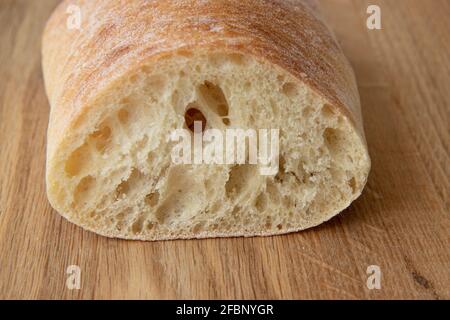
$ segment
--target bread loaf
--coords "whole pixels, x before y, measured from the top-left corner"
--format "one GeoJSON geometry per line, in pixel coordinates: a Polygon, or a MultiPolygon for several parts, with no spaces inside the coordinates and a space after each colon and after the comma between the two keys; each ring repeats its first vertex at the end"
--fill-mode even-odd
{"type": "Polygon", "coordinates": [[[51,205],[68,220],[86,229],[108,237],[147,240],[240,236],[273,235],[297,231],[318,225],[339,213],[361,194],[369,173],[370,161],[364,136],[357,87],[352,69],[332,35],[307,0],[174,0],[156,1],[134,0],[74,0],[62,2],[48,21],[43,38],[43,69],[47,93],[51,105],[47,151],[47,193],[51,205]],[[192,120],[199,120],[204,127],[224,132],[229,129],[279,129],[279,152],[276,156],[278,172],[263,176],[260,163],[190,164],[173,162],[173,150],[176,144],[169,137],[177,129],[192,130],[192,120]],[[80,28],[68,28],[68,5],[80,9],[80,28]]]}

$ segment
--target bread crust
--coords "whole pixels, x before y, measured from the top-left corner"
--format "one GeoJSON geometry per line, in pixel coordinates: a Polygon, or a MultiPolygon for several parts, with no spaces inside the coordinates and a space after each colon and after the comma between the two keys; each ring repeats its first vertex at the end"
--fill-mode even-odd
{"type": "Polygon", "coordinates": [[[51,158],[56,146],[60,144],[68,130],[77,123],[91,100],[95,98],[116,80],[147,61],[182,50],[193,48],[242,52],[270,62],[282,68],[304,82],[328,100],[330,104],[351,119],[362,138],[364,138],[357,87],[351,67],[331,33],[306,2],[299,0],[217,0],[210,1],[184,0],[153,1],[135,0],[107,1],[64,0],[56,9],[47,24],[43,38],[43,67],[47,91],[51,106],[51,115],[48,136],[48,154],[51,158]],[[68,16],[66,12],[69,5],[77,5],[81,10],[81,30],[70,30],[66,24],[68,16]]]}
{"type": "MultiPolygon", "coordinates": [[[[83,122],[89,108],[95,100],[107,93],[109,88],[117,85],[128,74],[147,64],[178,52],[193,50],[232,52],[242,53],[281,68],[303,82],[320,95],[341,114],[350,119],[363,144],[365,144],[359,97],[354,74],[350,65],[332,34],[317,14],[317,7],[309,0],[175,0],[159,1],[131,0],[64,0],[55,10],[48,22],[43,35],[42,60],[47,93],[51,107],[47,151],[47,189],[51,188],[53,181],[49,174],[49,169],[56,160],[57,150],[65,146],[71,132],[83,122]],[[81,15],[81,30],[69,29],[66,22],[69,15],[66,11],[70,5],[79,6],[81,15]]],[[[261,235],[291,232],[296,230],[263,233],[261,235]]],[[[207,232],[199,238],[211,236],[207,232]]],[[[49,195],[51,203],[56,207],[55,203],[49,195]]]]}

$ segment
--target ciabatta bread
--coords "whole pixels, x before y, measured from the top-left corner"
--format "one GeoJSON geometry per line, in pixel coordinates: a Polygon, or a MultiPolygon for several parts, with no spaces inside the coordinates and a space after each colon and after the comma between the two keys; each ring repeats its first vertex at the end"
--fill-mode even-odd
{"type": "Polygon", "coordinates": [[[47,193],[52,206],[67,219],[84,228],[109,237],[148,240],[234,236],[273,235],[301,230],[320,224],[342,211],[361,194],[369,173],[370,163],[361,120],[359,96],[353,72],[337,43],[312,6],[301,0],[181,0],[147,1],[74,0],[62,2],[49,20],[43,38],[43,66],[46,88],[51,107],[48,135],[47,166],[47,193]],[[176,129],[190,127],[189,119],[200,117],[206,126],[224,131],[229,128],[258,129],[280,129],[279,172],[273,175],[260,175],[259,164],[175,164],[171,155],[175,143],[167,138],[176,129]],[[68,27],[68,5],[79,9],[81,28],[68,27]],[[192,109],[199,111],[197,115],[187,114],[192,109]]]}

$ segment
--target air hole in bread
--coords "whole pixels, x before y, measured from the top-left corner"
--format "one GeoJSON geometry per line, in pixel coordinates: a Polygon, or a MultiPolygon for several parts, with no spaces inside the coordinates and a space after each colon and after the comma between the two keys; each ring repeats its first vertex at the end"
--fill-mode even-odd
{"type": "Polygon", "coordinates": [[[298,89],[296,84],[291,82],[286,82],[282,87],[282,93],[286,96],[290,98],[295,97],[298,93],[298,89]]]}
{"type": "Polygon", "coordinates": [[[131,192],[136,191],[134,192],[139,191],[138,188],[141,187],[140,182],[142,182],[144,176],[143,175],[140,171],[135,168],[133,168],[131,173],[129,177],[118,185],[116,189],[116,199],[122,199],[128,196],[131,192]]]}
{"type": "Polygon", "coordinates": [[[121,124],[123,125],[127,124],[127,123],[129,119],[129,112],[124,108],[123,108],[118,111],[118,118],[121,124]]]}
{"type": "Polygon", "coordinates": [[[334,152],[338,151],[337,149],[339,146],[339,142],[340,138],[339,134],[340,134],[339,130],[332,128],[328,128],[324,130],[324,134],[323,135],[325,143],[330,152],[334,153],[334,152]]]}
{"type": "Polygon", "coordinates": [[[211,54],[209,58],[209,63],[216,68],[222,69],[226,69],[227,68],[232,67],[233,63],[235,65],[243,65],[245,62],[245,57],[242,55],[238,53],[234,54],[226,54],[219,53],[215,54],[211,54]]]}
{"type": "Polygon", "coordinates": [[[160,202],[155,211],[155,217],[159,223],[169,225],[181,221],[191,221],[194,213],[201,211],[206,205],[204,187],[203,181],[199,181],[192,177],[191,172],[184,166],[175,166],[170,168],[166,176],[166,181],[164,191],[161,192],[160,202]],[[196,201],[192,201],[192,199],[196,199],[196,201]]]}
{"type": "Polygon", "coordinates": [[[253,114],[250,114],[249,117],[249,122],[252,126],[256,121],[256,120],[253,114]]]}
{"type": "Polygon", "coordinates": [[[336,115],[335,112],[334,108],[330,105],[329,104],[325,104],[322,108],[322,114],[327,118],[332,118],[336,115]]]}
{"type": "Polygon", "coordinates": [[[121,231],[123,228],[124,223],[121,221],[117,221],[115,227],[117,231],[121,231]]]}
{"type": "Polygon", "coordinates": [[[271,229],[272,227],[272,223],[270,218],[269,216],[266,220],[265,224],[265,228],[267,229],[271,229]]]}
{"type": "Polygon", "coordinates": [[[220,87],[206,80],[202,85],[199,86],[199,92],[202,99],[208,107],[211,110],[220,117],[224,118],[228,117],[229,113],[229,106],[224,93],[220,87]]]}
{"type": "Polygon", "coordinates": [[[159,192],[156,191],[156,192],[148,194],[145,198],[145,202],[148,206],[153,207],[154,207],[158,204],[160,195],[159,192]]]}
{"type": "Polygon", "coordinates": [[[192,229],[192,232],[196,233],[200,232],[203,228],[204,227],[204,223],[202,222],[197,223],[192,229]]]}
{"type": "Polygon", "coordinates": [[[302,112],[302,116],[305,118],[306,118],[310,117],[313,112],[314,112],[313,108],[312,108],[308,106],[304,108],[302,112]]]}
{"type": "Polygon", "coordinates": [[[115,216],[116,227],[119,230],[125,229],[127,226],[129,230],[132,223],[131,223],[133,220],[133,212],[132,208],[127,208],[123,210],[115,216]]]}
{"type": "Polygon", "coordinates": [[[90,195],[95,183],[95,179],[91,176],[87,176],[83,178],[82,178],[75,189],[74,194],[74,199],[77,204],[82,204],[88,201],[89,201],[89,199],[90,195]]]}
{"type": "Polygon", "coordinates": [[[123,181],[117,186],[116,191],[116,199],[124,198],[128,192],[129,190],[129,185],[127,180],[123,181]]]}
{"type": "Polygon", "coordinates": [[[134,234],[138,234],[142,232],[144,223],[144,218],[145,217],[141,216],[132,224],[131,230],[134,234]]]}
{"type": "Polygon", "coordinates": [[[275,183],[270,180],[266,182],[268,183],[267,184],[266,191],[269,197],[273,202],[278,203],[280,202],[280,198],[279,191],[275,183]]]}
{"type": "Polygon", "coordinates": [[[270,106],[273,114],[276,115],[279,111],[277,103],[273,100],[271,98],[270,102],[270,106]]]}
{"type": "Polygon", "coordinates": [[[195,122],[201,122],[202,124],[202,131],[206,130],[207,121],[206,117],[204,115],[199,109],[198,104],[194,102],[195,103],[190,103],[187,107],[187,109],[184,116],[185,120],[185,124],[188,129],[192,132],[194,132],[195,124],[195,122]]]}
{"type": "Polygon", "coordinates": [[[70,155],[65,164],[65,172],[71,177],[78,175],[81,171],[88,161],[89,163],[91,154],[90,153],[90,149],[86,142],[85,144],[84,144],[78,148],[70,155]]]}
{"type": "Polygon", "coordinates": [[[268,203],[266,194],[264,193],[260,193],[256,199],[256,200],[255,206],[259,212],[263,212],[266,210],[267,206],[268,203]]]}
{"type": "Polygon", "coordinates": [[[240,206],[235,206],[232,211],[231,216],[235,218],[236,220],[238,219],[242,209],[240,206]]]}
{"type": "Polygon", "coordinates": [[[285,170],[286,162],[285,157],[281,155],[279,158],[279,170],[275,177],[275,181],[278,183],[283,183],[286,173],[286,168],[285,170]]]}
{"type": "Polygon", "coordinates": [[[105,125],[101,125],[99,129],[90,135],[91,141],[94,145],[97,151],[101,152],[99,153],[104,153],[110,141],[111,136],[112,132],[110,127],[105,125]]]}
{"type": "Polygon", "coordinates": [[[244,55],[239,53],[229,54],[229,60],[233,63],[234,63],[238,65],[242,65],[246,63],[246,59],[244,55]]]}
{"type": "Polygon", "coordinates": [[[229,198],[233,198],[237,195],[243,194],[252,184],[253,178],[258,176],[257,166],[249,164],[244,164],[242,165],[236,165],[231,168],[229,174],[229,178],[225,185],[226,193],[229,198]]]}
{"type": "Polygon", "coordinates": [[[348,182],[349,185],[352,190],[352,193],[355,194],[357,189],[357,186],[355,177],[352,177],[348,182]]]}

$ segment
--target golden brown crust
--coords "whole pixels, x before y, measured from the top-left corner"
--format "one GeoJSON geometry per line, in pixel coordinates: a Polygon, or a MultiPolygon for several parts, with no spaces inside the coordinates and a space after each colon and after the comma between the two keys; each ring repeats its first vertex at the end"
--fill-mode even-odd
{"type": "Polygon", "coordinates": [[[327,27],[315,15],[309,0],[178,0],[158,1],[130,0],[113,1],[105,0],[88,1],[84,0],[65,0],[58,6],[48,23],[43,37],[43,65],[47,91],[52,107],[49,130],[48,155],[51,156],[69,128],[75,125],[90,101],[117,79],[136,68],[145,61],[185,48],[201,48],[205,50],[228,50],[246,53],[278,65],[306,83],[349,117],[355,124],[359,134],[363,137],[358,94],[352,69],[327,27]],[[69,5],[77,5],[81,10],[81,30],[70,30],[66,24],[68,16],[66,12],[69,5]]]}

